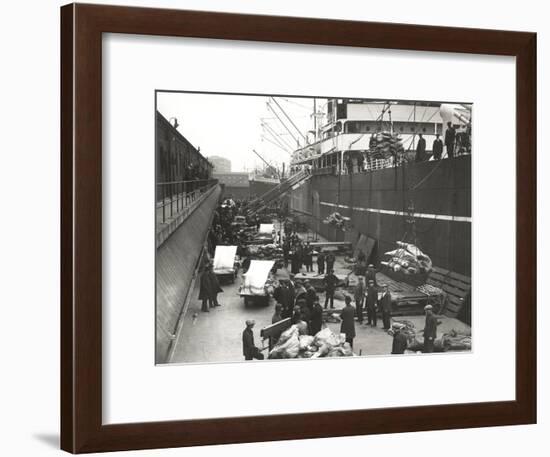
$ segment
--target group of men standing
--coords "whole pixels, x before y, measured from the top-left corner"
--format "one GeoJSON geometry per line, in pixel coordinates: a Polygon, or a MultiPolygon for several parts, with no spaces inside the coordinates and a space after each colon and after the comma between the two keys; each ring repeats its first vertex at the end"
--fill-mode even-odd
{"type": "MultiPolygon", "coordinates": [[[[443,143],[445,146],[448,158],[454,158],[455,154],[455,148],[457,137],[457,132],[451,122],[448,122],[445,134],[444,143],[440,138],[440,134],[436,133],[436,138],[433,142],[432,147],[432,152],[434,160],[439,160],[442,158],[443,148],[443,143]]],[[[417,142],[415,160],[416,162],[420,162],[428,160],[429,156],[426,150],[426,141],[422,133],[418,134],[419,138],[417,142]]]]}

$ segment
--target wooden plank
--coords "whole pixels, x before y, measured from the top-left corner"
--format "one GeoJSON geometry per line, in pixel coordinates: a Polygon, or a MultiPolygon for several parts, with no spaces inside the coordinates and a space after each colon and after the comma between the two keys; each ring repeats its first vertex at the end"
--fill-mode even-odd
{"type": "Polygon", "coordinates": [[[431,279],[446,283],[452,284],[456,287],[466,289],[470,289],[471,287],[471,283],[466,283],[462,281],[453,278],[449,276],[443,276],[437,273],[431,273],[428,279],[429,280],[431,279]]]}
{"type": "Polygon", "coordinates": [[[428,281],[428,284],[438,287],[444,290],[448,293],[459,296],[459,297],[463,297],[469,293],[470,292],[470,288],[465,289],[453,287],[453,285],[432,279],[428,281]]]}
{"type": "Polygon", "coordinates": [[[471,278],[469,277],[453,271],[434,266],[432,269],[432,273],[435,273],[443,276],[447,276],[459,281],[467,283],[471,283],[471,278]]]}

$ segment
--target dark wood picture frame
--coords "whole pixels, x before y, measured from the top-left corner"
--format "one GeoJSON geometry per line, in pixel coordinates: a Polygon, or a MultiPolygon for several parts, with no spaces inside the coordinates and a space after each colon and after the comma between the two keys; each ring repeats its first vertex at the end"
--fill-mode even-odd
{"type": "Polygon", "coordinates": [[[262,441],[536,423],[536,34],[520,32],[266,16],[77,4],[61,7],[61,448],[74,453],[262,441]],[[247,417],[103,425],[102,420],[102,32],[257,41],[516,56],[517,231],[516,270],[516,401],[510,401],[247,417]]]}

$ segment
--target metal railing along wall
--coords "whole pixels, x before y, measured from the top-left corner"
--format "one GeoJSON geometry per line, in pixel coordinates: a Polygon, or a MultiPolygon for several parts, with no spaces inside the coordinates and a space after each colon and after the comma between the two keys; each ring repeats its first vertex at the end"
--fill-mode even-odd
{"type": "Polygon", "coordinates": [[[156,197],[157,219],[161,219],[164,224],[168,218],[171,218],[190,205],[202,194],[214,186],[218,183],[218,179],[210,179],[206,180],[200,180],[178,181],[164,182],[156,184],[156,197]]]}

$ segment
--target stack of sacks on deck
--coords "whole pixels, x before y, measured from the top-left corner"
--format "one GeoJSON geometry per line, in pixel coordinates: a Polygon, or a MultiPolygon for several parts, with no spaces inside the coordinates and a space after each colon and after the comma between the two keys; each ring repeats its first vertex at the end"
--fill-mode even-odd
{"type": "Polygon", "coordinates": [[[315,336],[309,335],[300,335],[298,327],[294,325],[282,333],[274,348],[269,352],[269,359],[298,358],[340,357],[354,355],[349,343],[346,343],[344,338],[335,335],[329,328],[325,328],[318,332],[315,336]]]}
{"type": "Polygon", "coordinates": [[[388,159],[391,157],[398,158],[405,157],[404,149],[401,140],[397,134],[392,134],[389,132],[379,132],[374,137],[370,148],[367,154],[370,159],[388,159]]]}
{"type": "Polygon", "coordinates": [[[398,248],[392,251],[386,252],[384,255],[389,257],[389,260],[381,263],[396,272],[400,271],[406,274],[416,275],[429,273],[432,269],[432,262],[429,256],[423,253],[419,248],[412,244],[397,241],[398,248]]]}

